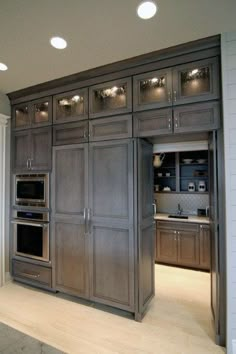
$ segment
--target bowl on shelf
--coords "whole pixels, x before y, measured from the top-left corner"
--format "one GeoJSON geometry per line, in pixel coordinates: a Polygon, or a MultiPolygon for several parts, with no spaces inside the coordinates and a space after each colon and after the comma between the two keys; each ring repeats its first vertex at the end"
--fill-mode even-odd
{"type": "Polygon", "coordinates": [[[168,171],[166,174],[166,177],[170,177],[171,175],[168,171]]]}
{"type": "Polygon", "coordinates": [[[158,175],[157,173],[158,177],[162,177],[162,173],[158,173],[158,175]]]}
{"type": "Polygon", "coordinates": [[[171,188],[167,186],[163,188],[163,191],[167,192],[171,191],[171,188]]]}
{"type": "Polygon", "coordinates": [[[197,163],[202,164],[207,163],[207,160],[205,159],[197,159],[196,161],[197,163]]]}
{"type": "Polygon", "coordinates": [[[192,163],[193,161],[193,159],[182,159],[183,163],[188,164],[192,163]]]}

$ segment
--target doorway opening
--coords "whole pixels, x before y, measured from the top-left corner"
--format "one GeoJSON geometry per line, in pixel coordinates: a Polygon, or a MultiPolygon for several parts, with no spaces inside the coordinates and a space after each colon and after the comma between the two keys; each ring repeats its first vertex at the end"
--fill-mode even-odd
{"type": "Polygon", "coordinates": [[[153,146],[153,203],[155,218],[154,228],[156,243],[155,269],[156,273],[156,296],[160,295],[162,299],[166,299],[166,305],[172,307],[173,317],[178,316],[182,321],[187,309],[187,314],[198,322],[202,330],[218,344],[225,345],[225,318],[224,269],[225,265],[224,248],[223,181],[221,153],[222,145],[220,132],[207,132],[205,133],[174,136],[156,137],[151,139],[153,146]],[[180,307],[183,311],[181,315],[180,307]]]}

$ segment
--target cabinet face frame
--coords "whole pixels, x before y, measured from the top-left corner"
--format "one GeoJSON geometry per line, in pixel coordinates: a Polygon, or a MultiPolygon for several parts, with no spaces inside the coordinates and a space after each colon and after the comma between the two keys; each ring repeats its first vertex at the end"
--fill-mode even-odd
{"type": "Polygon", "coordinates": [[[163,109],[150,111],[146,111],[134,113],[133,117],[134,132],[134,136],[137,137],[147,137],[172,134],[173,130],[172,109],[170,108],[167,108],[163,109]],[[142,128],[141,126],[142,122],[143,124],[147,123],[147,125],[149,120],[150,124],[150,125],[148,129],[142,128]],[[165,127],[160,126],[160,121],[165,122],[165,127]]]}
{"type": "Polygon", "coordinates": [[[88,88],[83,88],[66,92],[64,92],[53,96],[53,124],[59,124],[73,122],[88,119],[88,88]],[[82,114],[72,115],[73,116],[68,116],[68,118],[60,119],[57,117],[57,101],[61,99],[65,98],[69,96],[75,96],[78,95],[82,95],[83,97],[84,106],[84,110],[82,114]]]}
{"type": "Polygon", "coordinates": [[[57,124],[53,126],[53,145],[55,146],[66,145],[84,143],[88,142],[89,135],[88,126],[89,123],[87,119],[84,121],[75,122],[62,124],[57,124]],[[81,131],[82,133],[81,135],[77,134],[79,135],[72,137],[71,138],[70,133],[72,130],[74,134],[77,131],[81,131]],[[64,133],[64,139],[60,140],[57,135],[57,134],[61,132],[64,133]]]}
{"type": "Polygon", "coordinates": [[[220,103],[216,101],[210,102],[205,102],[188,105],[180,106],[174,108],[173,115],[174,122],[173,123],[174,129],[174,133],[200,132],[204,132],[218,129],[220,126],[220,103]],[[196,124],[190,126],[185,124],[180,120],[184,117],[187,117],[192,120],[196,124]],[[199,122],[199,115],[206,113],[207,122],[203,126],[203,122],[199,122]]]}
{"type": "Polygon", "coordinates": [[[133,79],[133,108],[134,112],[139,111],[165,107],[172,106],[172,72],[171,68],[167,68],[167,69],[158,70],[149,72],[134,76],[133,79]],[[141,102],[140,87],[140,81],[145,80],[145,79],[149,80],[153,77],[159,77],[161,76],[165,76],[166,84],[166,99],[162,100],[144,103],[141,102]]]}
{"type": "Polygon", "coordinates": [[[32,101],[23,103],[18,105],[14,105],[12,111],[13,120],[12,129],[15,131],[33,128],[48,126],[52,124],[52,98],[51,96],[47,96],[32,101]],[[38,123],[34,122],[34,105],[42,103],[46,103],[44,102],[48,102],[48,121],[38,123]],[[18,127],[16,125],[16,109],[18,108],[25,107],[27,106],[28,108],[28,124],[18,127]]]}
{"type": "Polygon", "coordinates": [[[18,104],[13,106],[12,109],[12,118],[13,116],[12,123],[12,129],[15,131],[27,129],[31,127],[31,117],[30,113],[31,109],[29,101],[24,103],[18,104]],[[24,125],[20,126],[17,127],[16,124],[17,117],[16,116],[16,110],[24,107],[27,107],[28,113],[28,123],[24,125]]]}
{"type": "Polygon", "coordinates": [[[219,81],[217,78],[219,77],[219,62],[217,56],[212,58],[197,61],[193,61],[189,63],[180,65],[173,68],[173,105],[185,104],[198,102],[203,101],[218,99],[220,98],[220,94],[219,81]],[[197,67],[209,67],[210,73],[210,88],[209,92],[188,96],[183,96],[181,93],[181,72],[184,71],[193,70],[197,67]]]}
{"type": "Polygon", "coordinates": [[[30,104],[31,122],[31,127],[34,128],[39,127],[48,126],[52,124],[52,97],[50,96],[46,97],[45,97],[32,101],[30,104]],[[34,122],[34,105],[42,103],[46,103],[44,102],[48,102],[48,121],[40,123],[38,123],[34,122]]]}
{"type": "Polygon", "coordinates": [[[106,82],[92,86],[89,89],[89,118],[93,119],[94,118],[109,116],[120,114],[128,113],[132,111],[132,92],[131,77],[127,77],[122,79],[106,82]],[[94,92],[95,90],[104,89],[116,86],[120,86],[122,85],[126,85],[127,89],[126,94],[126,106],[124,107],[119,108],[115,109],[104,110],[97,112],[94,111],[94,102],[93,104],[94,92]]]}
{"type": "Polygon", "coordinates": [[[132,138],[132,130],[133,132],[132,123],[132,115],[119,115],[121,116],[116,116],[104,118],[94,119],[89,121],[89,141],[92,142],[110,140],[124,139],[128,138],[132,138]],[[102,129],[102,127],[107,128],[109,132],[108,133],[104,132],[100,134],[96,133],[96,129],[102,129]],[[123,131],[117,130],[117,126],[123,124],[123,131]]]}

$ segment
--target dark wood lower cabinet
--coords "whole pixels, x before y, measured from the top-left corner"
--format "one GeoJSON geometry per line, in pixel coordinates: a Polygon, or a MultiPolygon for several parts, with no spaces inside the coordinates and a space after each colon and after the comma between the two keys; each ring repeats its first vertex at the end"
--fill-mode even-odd
{"type": "Polygon", "coordinates": [[[177,231],[173,230],[174,231],[170,230],[157,229],[157,243],[156,241],[157,249],[157,260],[161,262],[171,263],[175,263],[174,264],[178,262],[178,258],[177,237],[177,231]]]}
{"type": "Polygon", "coordinates": [[[198,224],[169,222],[157,222],[156,243],[156,261],[161,263],[172,264],[194,268],[209,270],[210,268],[210,234],[209,225],[205,224],[201,225],[198,224]]]}
{"type": "Polygon", "coordinates": [[[128,311],[134,314],[137,320],[141,320],[147,305],[154,294],[154,242],[152,200],[153,196],[152,187],[152,145],[145,142],[139,150],[144,151],[140,156],[140,162],[135,166],[134,161],[137,145],[133,139],[118,140],[61,146],[55,146],[53,151],[52,208],[53,239],[52,244],[53,280],[53,289],[128,311]],[[137,231],[135,227],[136,216],[134,208],[134,197],[143,207],[143,215],[148,215],[138,224],[142,227],[137,231]],[[136,168],[136,174],[142,174],[143,185],[136,189],[134,183],[134,172],[136,168]]]}
{"type": "Polygon", "coordinates": [[[73,295],[78,295],[82,297],[88,298],[88,244],[87,235],[85,234],[84,225],[65,221],[60,221],[56,220],[54,228],[56,234],[55,241],[55,267],[56,271],[55,282],[56,289],[73,295]]]}

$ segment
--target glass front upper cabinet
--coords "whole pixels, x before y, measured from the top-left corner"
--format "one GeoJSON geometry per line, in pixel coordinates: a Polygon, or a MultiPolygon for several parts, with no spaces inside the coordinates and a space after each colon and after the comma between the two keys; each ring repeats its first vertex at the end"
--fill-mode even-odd
{"type": "Polygon", "coordinates": [[[133,100],[134,106],[134,111],[147,110],[145,109],[159,108],[168,106],[172,105],[172,76],[171,69],[167,69],[165,70],[160,70],[134,76],[133,88],[134,92],[133,100]]]}
{"type": "Polygon", "coordinates": [[[94,86],[91,87],[89,93],[89,103],[90,109],[89,114],[90,118],[94,118],[98,117],[130,112],[132,109],[132,107],[131,78],[126,78],[124,79],[118,80],[105,83],[94,86]]]}
{"type": "Polygon", "coordinates": [[[31,125],[34,126],[42,126],[51,124],[52,120],[52,101],[51,97],[47,97],[32,102],[32,120],[31,125]]]}
{"type": "Polygon", "coordinates": [[[173,105],[180,104],[189,103],[207,100],[215,99],[219,98],[219,80],[217,79],[219,76],[219,67],[217,58],[210,58],[212,59],[203,60],[199,61],[178,66],[173,70],[173,105]]]}
{"type": "Polygon", "coordinates": [[[13,108],[14,126],[15,129],[23,129],[29,127],[30,127],[30,121],[29,104],[25,103],[25,104],[18,105],[13,108]]]}
{"type": "Polygon", "coordinates": [[[53,120],[54,124],[57,123],[63,123],[81,120],[88,119],[88,89],[79,89],[76,90],[57,95],[53,97],[53,120]]]}

